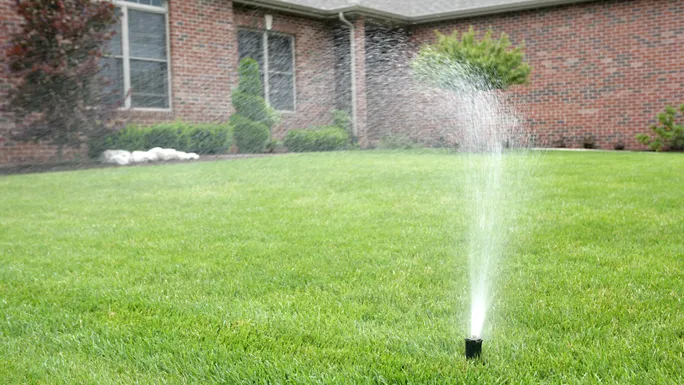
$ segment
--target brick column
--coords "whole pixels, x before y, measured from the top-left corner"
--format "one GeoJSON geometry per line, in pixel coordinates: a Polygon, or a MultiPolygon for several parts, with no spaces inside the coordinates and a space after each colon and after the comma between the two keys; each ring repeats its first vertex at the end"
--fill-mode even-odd
{"type": "Polygon", "coordinates": [[[173,110],[175,118],[190,121],[225,121],[232,114],[231,91],[237,80],[237,40],[234,22],[232,0],[190,0],[186,1],[171,1],[169,7],[172,78],[173,110]]]}
{"type": "Polygon", "coordinates": [[[354,38],[354,46],[356,58],[355,69],[353,76],[355,76],[356,88],[355,95],[356,99],[356,125],[358,141],[361,147],[368,147],[367,122],[367,110],[366,87],[366,54],[365,31],[365,21],[361,16],[353,21],[355,29],[354,38]]]}

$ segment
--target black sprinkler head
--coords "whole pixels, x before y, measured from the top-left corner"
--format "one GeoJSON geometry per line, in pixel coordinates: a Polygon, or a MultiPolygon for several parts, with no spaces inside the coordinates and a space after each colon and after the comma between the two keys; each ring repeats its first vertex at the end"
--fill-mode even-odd
{"type": "Polygon", "coordinates": [[[465,338],[465,354],[467,359],[472,359],[479,358],[481,354],[482,348],[482,339],[475,337],[465,338]]]}

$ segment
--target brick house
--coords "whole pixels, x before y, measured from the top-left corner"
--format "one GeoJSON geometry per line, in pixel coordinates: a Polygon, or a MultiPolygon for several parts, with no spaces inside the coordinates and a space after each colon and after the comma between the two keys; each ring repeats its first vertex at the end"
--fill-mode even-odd
{"type": "MultiPolygon", "coordinates": [[[[506,92],[527,117],[529,126],[546,146],[580,147],[585,136],[592,135],[599,147],[611,149],[618,141],[633,149],[641,148],[634,139],[635,133],[644,132],[664,105],[684,103],[684,0],[492,0],[470,1],[344,0],[116,0],[122,16],[118,37],[110,44],[109,68],[123,95],[128,95],[122,115],[131,122],[146,123],[180,119],[187,121],[226,121],[232,112],[230,93],[237,82],[237,62],[244,56],[254,57],[261,64],[265,96],[271,105],[282,112],[282,122],[273,133],[280,138],[290,129],[329,123],[332,109],[346,109],[353,115],[356,132],[362,145],[370,144],[386,133],[402,133],[427,142],[438,137],[441,127],[439,106],[413,83],[408,64],[420,45],[433,40],[435,29],[445,33],[474,26],[478,30],[493,29],[495,33],[506,32],[515,44],[525,41],[526,58],[533,68],[530,85],[517,86],[506,92]]],[[[14,121],[5,113],[0,116],[0,165],[50,161],[55,155],[55,147],[45,143],[16,143],[9,137],[14,121]]],[[[5,43],[20,21],[14,10],[15,0],[0,0],[0,44],[5,43]]],[[[0,105],[4,104],[8,81],[5,74],[0,75],[0,105]]],[[[83,156],[84,149],[73,149],[66,155],[83,156]]]]}

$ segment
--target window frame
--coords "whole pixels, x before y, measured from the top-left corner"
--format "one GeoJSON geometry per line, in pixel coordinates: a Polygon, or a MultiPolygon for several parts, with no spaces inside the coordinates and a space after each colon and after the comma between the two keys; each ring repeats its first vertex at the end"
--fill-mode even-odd
{"type": "Polygon", "coordinates": [[[118,110],[131,111],[156,112],[172,112],[172,83],[171,54],[168,0],[164,2],[164,6],[157,6],[140,4],[123,0],[114,0],[113,3],[121,12],[121,45],[122,53],[120,56],[114,55],[105,55],[108,57],[121,58],[123,63],[123,83],[124,105],[118,110]],[[128,9],[144,12],[159,14],[164,16],[165,22],[166,60],[131,57],[130,52],[128,13],[128,9]],[[168,108],[150,107],[132,107],[131,80],[131,60],[135,60],[160,63],[166,63],[168,108]]]}
{"type": "MultiPolygon", "coordinates": [[[[259,33],[261,34],[262,42],[262,51],[264,65],[261,70],[264,72],[263,90],[264,88],[264,98],[267,104],[271,107],[269,91],[270,91],[269,66],[268,43],[268,36],[273,35],[286,37],[290,39],[291,51],[292,69],[293,105],[293,110],[275,110],[281,113],[297,113],[297,94],[296,71],[296,50],[295,35],[271,30],[238,27],[236,35],[236,39],[239,35],[239,31],[245,31],[259,33]]],[[[273,73],[289,75],[289,73],[280,71],[273,71],[273,73]]],[[[237,42],[239,48],[240,41],[238,37],[237,42]]]]}

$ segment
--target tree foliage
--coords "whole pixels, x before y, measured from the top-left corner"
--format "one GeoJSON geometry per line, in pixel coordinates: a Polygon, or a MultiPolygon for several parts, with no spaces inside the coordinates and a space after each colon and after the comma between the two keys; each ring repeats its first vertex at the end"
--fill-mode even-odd
{"type": "Polygon", "coordinates": [[[263,152],[268,142],[273,125],[277,123],[279,117],[277,112],[268,106],[262,95],[263,89],[260,76],[258,63],[254,59],[245,58],[240,61],[238,69],[239,79],[239,84],[232,94],[232,101],[235,111],[230,120],[234,128],[234,139],[238,148],[241,152],[252,153],[263,152]]]}
{"type": "Polygon", "coordinates": [[[102,130],[115,109],[105,94],[106,80],[100,76],[100,61],[105,43],[114,35],[112,27],[117,21],[115,6],[109,1],[75,0],[17,0],[17,12],[24,19],[21,29],[11,37],[7,55],[7,68],[13,84],[9,91],[8,110],[14,114],[18,124],[18,130],[14,136],[21,140],[48,140],[60,146],[81,144],[84,138],[102,130]]]}
{"type": "Polygon", "coordinates": [[[473,87],[477,89],[505,89],[512,85],[526,83],[531,70],[529,66],[524,60],[523,46],[517,47],[512,47],[508,36],[504,33],[497,39],[492,38],[492,31],[485,32],[483,39],[477,39],[475,30],[471,26],[468,31],[463,33],[459,36],[459,32],[455,31],[449,36],[437,32],[438,39],[436,43],[423,46],[419,52],[418,56],[412,63],[414,73],[419,80],[437,87],[447,89],[459,89],[463,87],[473,87]]]}
{"type": "Polygon", "coordinates": [[[651,136],[647,134],[638,134],[637,139],[641,143],[648,146],[652,150],[657,151],[661,151],[665,149],[675,150],[679,151],[684,149],[684,125],[676,123],[678,118],[684,117],[684,103],[678,107],[679,113],[675,107],[671,106],[666,106],[665,110],[656,116],[660,125],[655,124],[650,127],[655,135],[651,136]]]}

